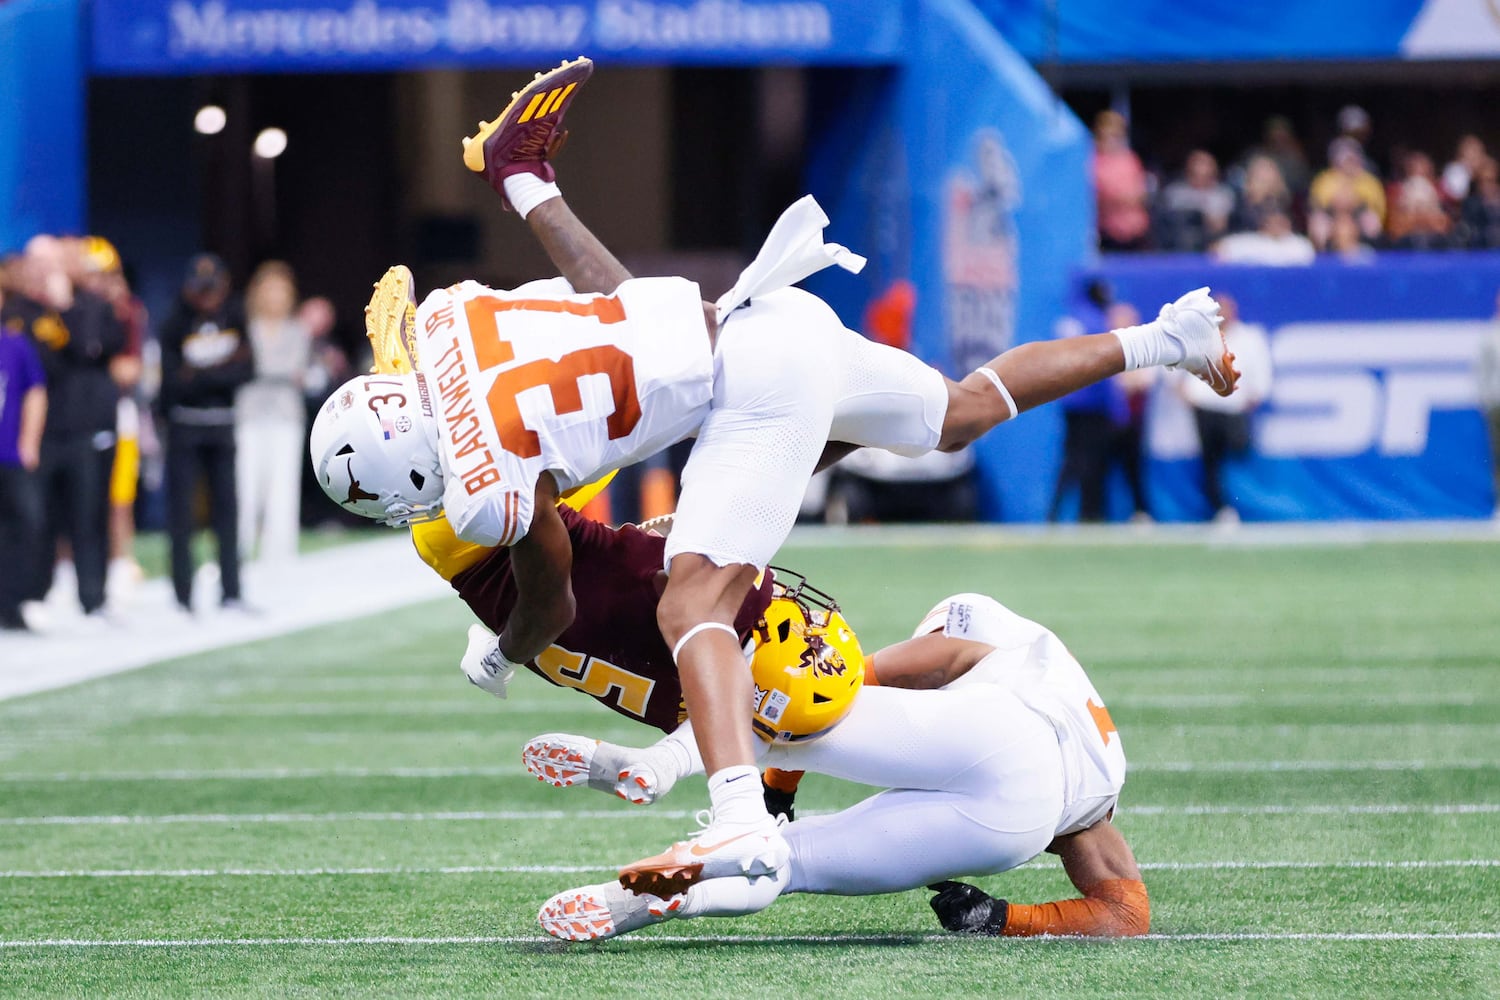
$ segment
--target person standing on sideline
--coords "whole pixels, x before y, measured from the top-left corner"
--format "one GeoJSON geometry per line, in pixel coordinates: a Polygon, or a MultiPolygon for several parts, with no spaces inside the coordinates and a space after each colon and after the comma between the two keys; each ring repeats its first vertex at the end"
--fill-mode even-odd
{"type": "Polygon", "coordinates": [[[1479,358],[1477,367],[1479,404],[1485,416],[1491,450],[1492,470],[1495,487],[1495,518],[1500,521],[1500,296],[1497,296],[1497,313],[1482,338],[1479,358]]]}
{"type": "Polygon", "coordinates": [[[79,604],[92,622],[106,621],[108,486],[115,453],[118,389],[109,372],[114,359],[125,347],[125,334],[107,302],[76,285],[70,274],[70,251],[62,239],[40,234],[29,240],[18,266],[18,293],[10,296],[3,307],[6,328],[28,332],[40,358],[48,385],[50,417],[46,422],[37,474],[45,522],[41,568],[26,599],[43,599],[53,587],[59,543],[65,539],[71,550],[79,604]]]}
{"type": "Polygon", "coordinates": [[[1222,333],[1241,373],[1239,388],[1231,397],[1221,397],[1211,392],[1200,392],[1192,379],[1180,379],[1179,386],[1183,397],[1193,409],[1201,447],[1204,494],[1213,520],[1221,524],[1237,524],[1241,517],[1224,489],[1224,467],[1227,460],[1248,453],[1252,442],[1251,414],[1270,396],[1273,375],[1271,356],[1266,331],[1260,325],[1241,322],[1236,300],[1221,292],[1214,295],[1220,303],[1223,318],[1222,333]]]}
{"type": "MultiPolygon", "coordinates": [[[[44,512],[36,475],[47,406],[44,372],[34,344],[24,332],[13,332],[0,325],[0,631],[26,631],[28,627],[20,612],[20,603],[28,597],[29,583],[39,575],[39,543],[43,536],[44,512]]],[[[0,304],[5,294],[0,290],[0,304]]]]}
{"type": "Polygon", "coordinates": [[[220,568],[222,606],[241,609],[235,470],[235,392],[253,377],[253,358],[241,303],[231,295],[229,271],[220,257],[204,253],[191,259],[177,306],[160,331],[162,382],[159,404],[167,427],[167,503],[173,585],[179,607],[191,614],[194,565],[192,547],[195,525],[195,501],[200,480],[207,482],[220,568]]]}
{"type": "Polygon", "coordinates": [[[243,556],[256,554],[265,561],[290,561],[297,553],[302,465],[306,436],[303,385],[310,358],[311,335],[295,313],[298,298],[292,269],[282,261],[267,261],[255,271],[244,294],[248,333],[254,360],[254,378],[240,388],[236,400],[237,473],[239,488],[239,540],[243,556]]]}

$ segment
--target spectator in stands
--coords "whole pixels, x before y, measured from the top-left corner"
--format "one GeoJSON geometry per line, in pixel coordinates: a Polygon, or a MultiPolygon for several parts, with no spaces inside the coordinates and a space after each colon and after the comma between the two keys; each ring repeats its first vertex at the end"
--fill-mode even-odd
{"type": "Polygon", "coordinates": [[[1460,205],[1468,195],[1472,181],[1479,168],[1489,157],[1483,141],[1476,134],[1468,133],[1459,138],[1454,157],[1445,167],[1441,176],[1441,190],[1447,204],[1454,206],[1460,205]]]}
{"type": "Polygon", "coordinates": [[[1266,214],[1274,212],[1290,215],[1292,208],[1292,198],[1276,161],[1267,155],[1253,155],[1246,161],[1233,215],[1230,220],[1230,230],[1237,233],[1257,230],[1266,214]]]}
{"type": "Polygon", "coordinates": [[[1163,249],[1193,252],[1201,252],[1227,232],[1230,218],[1235,206],[1234,190],[1220,180],[1217,160],[1206,150],[1198,149],[1188,153],[1182,177],[1166,186],[1158,203],[1158,218],[1159,244],[1163,249]]]}
{"type": "MultiPolygon", "coordinates": [[[[0,325],[0,631],[26,631],[28,626],[20,611],[21,603],[32,595],[32,581],[40,574],[45,515],[36,477],[47,407],[44,371],[34,343],[24,330],[14,330],[0,325]]],[[[0,287],[0,308],[6,298],[0,287]]]]}
{"type": "MultiPolygon", "coordinates": [[[[1119,467],[1124,476],[1132,504],[1131,520],[1140,523],[1152,521],[1145,485],[1144,472],[1144,431],[1148,405],[1160,370],[1156,368],[1142,368],[1121,373],[1112,379],[1124,403],[1124,412],[1115,427],[1108,451],[1106,468],[1119,467]]],[[[1116,302],[1106,310],[1106,322],[1109,329],[1124,328],[1141,324],[1140,312],[1130,303],[1116,302]]]]}
{"type": "Polygon", "coordinates": [[[1201,446],[1203,487],[1212,519],[1218,523],[1239,523],[1239,514],[1225,488],[1224,471],[1227,462],[1248,452],[1252,441],[1252,414],[1270,394],[1272,379],[1271,357],[1266,332],[1262,326],[1242,322],[1235,298],[1215,289],[1224,319],[1221,330],[1241,372],[1240,385],[1230,397],[1217,396],[1206,384],[1191,378],[1178,378],[1179,391],[1193,409],[1201,446]]]}
{"type": "Polygon", "coordinates": [[[1345,136],[1334,140],[1329,147],[1329,167],[1317,175],[1312,184],[1309,195],[1308,235],[1319,250],[1328,248],[1335,216],[1346,214],[1353,218],[1364,242],[1375,243],[1381,236],[1386,208],[1385,192],[1378,178],[1366,169],[1361,148],[1355,140],[1345,136]]]}
{"type": "MultiPolygon", "coordinates": [[[[1079,522],[1099,522],[1105,520],[1108,461],[1117,426],[1125,417],[1124,399],[1114,381],[1107,379],[1061,398],[1060,402],[1065,422],[1062,463],[1055,486],[1048,520],[1059,521],[1064,501],[1075,488],[1079,494],[1079,522]]],[[[1070,314],[1057,322],[1053,335],[1058,338],[1077,336],[1104,327],[1106,309],[1112,304],[1113,292],[1105,281],[1097,279],[1088,284],[1070,314]]]]}
{"type": "MultiPolygon", "coordinates": [[[[297,319],[308,329],[311,340],[309,366],[304,377],[304,411],[306,424],[310,424],[317,411],[333,388],[346,380],[351,371],[351,362],[335,337],[337,315],[333,304],[326,297],[312,297],[303,301],[297,312],[297,319]]],[[[309,462],[303,462],[301,514],[301,524],[309,525],[331,520],[340,515],[337,507],[328,503],[309,462]]]]}
{"type": "Polygon", "coordinates": [[[58,544],[65,539],[71,548],[79,601],[85,614],[96,621],[105,619],[107,553],[108,483],[113,462],[118,391],[109,373],[112,360],[124,347],[124,332],[106,301],[75,285],[69,276],[69,250],[61,240],[41,234],[29,241],[19,267],[18,293],[10,295],[4,305],[6,326],[28,332],[37,346],[48,384],[50,418],[46,422],[37,474],[47,522],[43,535],[43,569],[27,598],[40,599],[52,588],[58,544]]]}
{"type": "Polygon", "coordinates": [[[1104,250],[1137,250],[1147,247],[1151,222],[1147,207],[1149,195],[1149,179],[1139,158],[1128,144],[1126,119],[1115,111],[1103,111],[1095,118],[1093,176],[1096,195],[1100,247],[1104,250]]]}
{"type": "Polygon", "coordinates": [[[1485,416],[1489,437],[1495,497],[1494,517],[1500,520],[1500,297],[1496,298],[1496,314],[1482,337],[1477,369],[1479,405],[1485,416]]]}
{"type": "Polygon", "coordinates": [[[1292,128],[1290,121],[1283,116],[1276,115],[1267,119],[1263,128],[1262,142],[1250,150],[1246,157],[1246,172],[1249,167],[1249,161],[1257,156],[1266,156],[1274,161],[1294,202],[1305,194],[1310,184],[1311,170],[1301,144],[1292,128]]]}
{"type": "Polygon", "coordinates": [[[296,313],[297,291],[292,268],[280,261],[267,261],[254,272],[245,292],[245,307],[254,362],[254,378],[239,389],[236,401],[236,437],[240,513],[239,540],[243,555],[257,550],[264,561],[285,561],[297,556],[301,473],[305,460],[306,427],[302,385],[310,363],[311,335],[296,313]]]}
{"type": "Polygon", "coordinates": [[[1400,249],[1426,250],[1447,248],[1450,244],[1451,218],[1445,209],[1431,158],[1418,150],[1405,153],[1401,161],[1401,177],[1392,183],[1388,195],[1389,212],[1386,231],[1390,245],[1400,249]]]}
{"type": "Polygon", "coordinates": [[[1293,231],[1290,217],[1285,210],[1274,208],[1263,211],[1256,231],[1231,234],[1218,242],[1213,249],[1214,256],[1222,262],[1279,266],[1293,266],[1311,264],[1315,258],[1316,252],[1311,240],[1293,231]]]}
{"type": "Polygon", "coordinates": [[[1477,167],[1468,195],[1461,206],[1460,223],[1462,244],[1470,248],[1500,248],[1500,167],[1494,159],[1488,158],[1477,167]]]}
{"type": "Polygon", "coordinates": [[[173,585],[179,607],[191,615],[194,566],[192,543],[195,532],[195,501],[200,481],[206,479],[219,558],[222,607],[243,609],[240,585],[235,470],[234,403],[236,391],[254,376],[254,363],[241,303],[231,293],[229,272],[222,260],[211,254],[199,254],[191,260],[177,305],[159,333],[163,378],[159,402],[167,427],[167,499],[173,585]]]}
{"type": "Polygon", "coordinates": [[[1345,263],[1354,264],[1365,264],[1373,262],[1375,258],[1375,249],[1365,238],[1352,212],[1342,211],[1331,216],[1329,239],[1323,250],[1329,255],[1337,257],[1345,263]]]}
{"type": "Polygon", "coordinates": [[[1365,169],[1378,178],[1381,174],[1380,169],[1368,152],[1370,140],[1373,133],[1373,125],[1371,117],[1365,109],[1357,105],[1347,105],[1340,109],[1336,120],[1338,137],[1350,139],[1358,144],[1365,169]]]}

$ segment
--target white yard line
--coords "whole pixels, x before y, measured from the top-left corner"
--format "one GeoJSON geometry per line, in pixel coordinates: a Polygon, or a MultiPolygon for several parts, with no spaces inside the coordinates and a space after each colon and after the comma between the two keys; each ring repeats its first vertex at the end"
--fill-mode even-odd
{"type": "MultiPolygon", "coordinates": [[[[20,783],[72,783],[136,781],[258,780],[339,778],[352,779],[379,778],[418,779],[474,777],[513,777],[527,774],[522,765],[296,768],[292,767],[74,771],[64,772],[0,772],[0,785],[20,783]]],[[[1318,772],[1369,771],[1479,770],[1500,768],[1500,759],[1461,759],[1447,760],[1313,760],[1129,762],[1130,772],[1207,773],[1318,772]]]]}
{"type": "MultiPolygon", "coordinates": [[[[341,947],[364,946],[531,945],[557,943],[555,938],[539,935],[522,936],[411,936],[117,939],[111,940],[54,938],[32,939],[0,939],[0,949],[55,948],[341,947]]],[[[1151,943],[1197,942],[1373,942],[1500,941],[1500,932],[1472,932],[1313,932],[1261,933],[1253,932],[1154,934],[1109,944],[1110,948],[1128,946],[1136,942],[1151,943]]],[[[895,933],[887,934],[776,935],[650,935],[615,939],[620,944],[816,944],[847,944],[974,943],[985,940],[960,935],[895,933]]],[[[1053,941],[1076,946],[1079,939],[1042,937],[1006,939],[1004,947],[1043,946],[1053,941]]]]}
{"type": "MultiPolygon", "coordinates": [[[[0,870],[0,879],[139,878],[174,878],[284,877],[506,874],[577,874],[610,872],[618,869],[619,865],[494,865],[268,868],[98,869],[64,869],[0,870]]],[[[1436,860],[1333,861],[1223,861],[1142,863],[1138,866],[1144,871],[1373,870],[1500,869],[1500,859],[1440,859],[1436,860]]],[[[1045,860],[1031,868],[1059,868],[1058,864],[1045,860]]]]}
{"type": "MultiPolygon", "coordinates": [[[[227,825],[371,822],[521,822],[591,820],[652,819],[680,821],[693,817],[693,810],[623,809],[610,810],[540,810],[392,811],[240,813],[122,814],[14,816],[0,817],[0,826],[115,826],[199,824],[227,825]]],[[[1303,815],[1322,816],[1345,815],[1479,815],[1500,813],[1500,803],[1388,804],[1354,804],[1136,805],[1122,807],[1120,815],[1128,817],[1246,816],[1303,815]]],[[[802,816],[828,815],[832,810],[805,810],[802,816]]]]}
{"type": "Polygon", "coordinates": [[[43,636],[0,637],[0,700],[63,687],[172,659],[286,634],[294,631],[367,616],[452,594],[451,588],[422,565],[405,534],[340,546],[309,554],[281,568],[250,564],[245,571],[245,594],[258,611],[254,615],[205,611],[194,621],[177,613],[167,580],[148,580],[120,613],[120,625],[104,626],[75,619],[62,621],[43,636]]]}

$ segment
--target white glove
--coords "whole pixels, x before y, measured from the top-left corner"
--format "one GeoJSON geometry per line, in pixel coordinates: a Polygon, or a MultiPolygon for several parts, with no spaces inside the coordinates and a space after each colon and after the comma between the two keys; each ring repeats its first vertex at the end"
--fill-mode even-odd
{"type": "Polygon", "coordinates": [[[517,668],[522,665],[509,660],[500,650],[498,639],[482,625],[474,624],[468,629],[468,644],[460,665],[464,673],[472,684],[502,699],[507,698],[507,687],[517,668]]]}

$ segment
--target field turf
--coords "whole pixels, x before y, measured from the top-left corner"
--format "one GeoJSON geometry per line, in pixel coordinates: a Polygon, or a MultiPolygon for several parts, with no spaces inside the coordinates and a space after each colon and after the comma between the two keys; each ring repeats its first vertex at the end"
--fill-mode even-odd
{"type": "MultiPolygon", "coordinates": [[[[541,900],[683,835],[706,800],[700,779],[646,810],[583,789],[553,790],[524,775],[517,751],[527,735],[558,728],[645,742],[653,733],[528,675],[502,703],[466,685],[456,667],[468,613],[454,600],[236,648],[0,704],[0,996],[651,996],[672,997],[1101,996],[1500,997],[1500,545],[1479,542],[1301,546],[996,543],[963,548],[950,536],[919,544],[789,549],[781,558],[839,596],[868,647],[899,640],[929,605],[953,590],[982,590],[1057,630],[1088,668],[1122,732],[1131,768],[1117,821],[1138,853],[1153,897],[1153,937],[1135,942],[967,940],[939,935],[923,891],[870,899],[790,897],[750,919],[679,921],[601,945],[567,946],[542,936],[533,919],[541,900]]],[[[1015,872],[977,880],[990,891],[1032,902],[1072,893],[1060,870],[1045,857],[1015,872]]],[[[829,809],[852,803],[868,790],[809,777],[798,808],[829,809]]]]}

